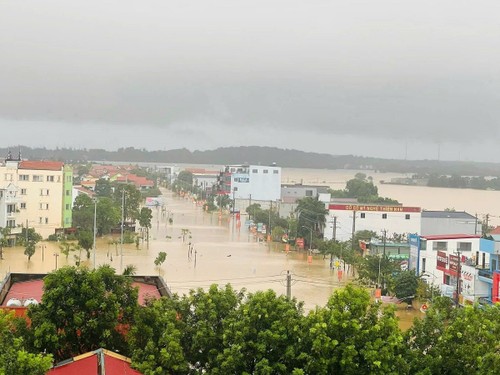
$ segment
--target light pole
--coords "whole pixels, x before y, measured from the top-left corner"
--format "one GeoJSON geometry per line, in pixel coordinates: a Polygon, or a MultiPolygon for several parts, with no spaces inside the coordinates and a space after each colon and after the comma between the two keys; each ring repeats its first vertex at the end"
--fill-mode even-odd
{"type": "Polygon", "coordinates": [[[55,258],[55,270],[59,269],[58,268],[58,258],[59,254],[55,253],[53,254],[55,258]]]}
{"type": "Polygon", "coordinates": [[[96,222],[97,212],[97,199],[95,199],[94,202],[94,209],[93,236],[93,267],[95,271],[96,265],[96,238],[97,226],[96,222]]]}
{"type": "Polygon", "coordinates": [[[434,282],[437,277],[434,273],[426,271],[424,271],[423,273],[422,271],[421,277],[427,277],[432,276],[433,280],[431,284],[431,300],[432,302],[433,298],[435,284],[434,282]]]}

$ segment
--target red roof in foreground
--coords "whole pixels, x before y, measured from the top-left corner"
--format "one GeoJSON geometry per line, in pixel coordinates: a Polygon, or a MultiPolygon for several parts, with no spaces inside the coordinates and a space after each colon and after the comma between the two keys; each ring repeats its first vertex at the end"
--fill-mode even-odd
{"type": "Polygon", "coordinates": [[[131,362],[129,358],[104,349],[99,349],[93,352],[89,352],[65,361],[57,365],[48,371],[47,375],[64,375],[68,374],[103,375],[141,375],[143,374],[131,368],[130,364],[131,362]]]}
{"type": "Polygon", "coordinates": [[[469,238],[467,239],[477,238],[481,238],[481,236],[480,235],[460,234],[446,234],[442,235],[435,235],[421,236],[421,238],[423,238],[427,240],[436,240],[455,239],[464,239],[469,238]]]}
{"type": "Polygon", "coordinates": [[[18,169],[44,170],[49,170],[58,171],[62,170],[64,164],[63,162],[51,161],[21,161],[19,164],[18,169]]]}

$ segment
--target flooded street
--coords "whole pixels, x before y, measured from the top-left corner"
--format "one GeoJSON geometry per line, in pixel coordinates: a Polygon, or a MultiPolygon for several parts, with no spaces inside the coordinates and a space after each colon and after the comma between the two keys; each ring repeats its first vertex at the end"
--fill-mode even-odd
{"type": "MultiPolygon", "coordinates": [[[[167,211],[165,216],[153,209],[153,216],[149,248],[145,242],[137,249],[135,244],[123,244],[123,260],[119,244],[112,244],[109,236],[97,240],[96,264],[111,264],[118,272],[130,263],[136,266],[138,275],[156,274],[160,273],[174,293],[188,293],[190,289],[201,287],[205,288],[214,283],[221,284],[231,283],[235,289],[246,288],[249,292],[271,288],[279,294],[286,294],[286,271],[292,272],[292,295],[303,302],[306,310],[325,304],[333,290],[341,284],[337,278],[337,272],[330,271],[328,258],[324,260],[322,255],[314,255],[312,263],[308,263],[307,252],[290,251],[287,255],[282,244],[276,243],[258,243],[243,224],[239,229],[231,216],[225,216],[219,221],[218,213],[207,213],[188,199],[177,197],[167,190],[163,197],[167,211]],[[153,261],[161,250],[168,254],[165,263],[158,270],[153,261]],[[192,255],[189,254],[189,243],[192,243],[192,255]],[[168,221],[168,217],[174,218],[172,225],[168,221]],[[183,230],[186,234],[183,240],[182,236],[183,230]]],[[[61,254],[57,243],[45,242],[38,244],[36,252],[29,263],[23,253],[24,247],[6,248],[4,252],[4,260],[0,261],[0,273],[2,277],[8,272],[49,272],[58,267],[75,264],[74,253],[70,253],[68,258],[61,254]]],[[[83,264],[93,267],[93,255],[86,261],[85,251],[82,251],[83,264]]]]}

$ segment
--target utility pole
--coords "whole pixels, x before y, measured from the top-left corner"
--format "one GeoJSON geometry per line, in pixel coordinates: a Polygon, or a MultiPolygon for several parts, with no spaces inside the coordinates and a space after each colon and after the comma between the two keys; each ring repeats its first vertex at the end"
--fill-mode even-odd
{"type": "Polygon", "coordinates": [[[291,275],[289,270],[287,271],[286,284],[286,288],[287,298],[290,299],[291,299],[291,275]]]}
{"type": "Polygon", "coordinates": [[[478,217],[477,212],[475,215],[475,235],[477,235],[477,231],[478,217]]]}
{"type": "Polygon", "coordinates": [[[352,229],[352,233],[351,242],[352,250],[354,253],[355,247],[354,241],[355,237],[356,221],[356,212],[357,211],[353,210],[353,216],[352,229]]]}
{"type": "Polygon", "coordinates": [[[124,221],[125,201],[125,186],[122,191],[122,198],[121,227],[120,249],[120,272],[122,271],[123,267],[123,251],[124,231],[124,221]]]}
{"type": "MultiPolygon", "coordinates": [[[[333,218],[333,233],[332,238],[334,242],[335,246],[336,244],[336,224],[337,218],[335,215],[333,218]]],[[[334,268],[333,267],[333,252],[331,252],[330,257],[330,269],[334,268]]],[[[341,251],[342,253],[342,250],[341,251]]]]}
{"type": "MultiPolygon", "coordinates": [[[[253,195],[249,194],[249,208],[252,204],[252,196],[253,195]]],[[[250,210],[248,210],[249,212],[248,211],[249,216],[249,220],[252,219],[250,210]]]]}
{"type": "Polygon", "coordinates": [[[457,275],[456,290],[455,301],[457,308],[459,305],[459,299],[460,287],[461,267],[461,253],[459,249],[457,252],[458,256],[457,275]]]}
{"type": "Polygon", "coordinates": [[[387,231],[385,228],[383,231],[382,229],[383,237],[383,254],[385,258],[386,252],[386,245],[387,231]]]}
{"type": "Polygon", "coordinates": [[[96,223],[97,203],[97,199],[95,199],[94,202],[94,216],[93,235],[93,267],[95,271],[96,265],[96,234],[97,228],[96,223]]]}

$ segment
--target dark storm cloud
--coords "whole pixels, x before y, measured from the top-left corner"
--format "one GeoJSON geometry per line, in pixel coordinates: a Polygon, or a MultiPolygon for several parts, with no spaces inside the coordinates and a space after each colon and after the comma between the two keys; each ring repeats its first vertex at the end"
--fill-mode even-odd
{"type": "Polygon", "coordinates": [[[7,120],[54,122],[77,127],[89,122],[133,127],[145,125],[152,129],[184,127],[185,136],[194,135],[205,127],[207,136],[226,128],[238,131],[252,126],[286,130],[293,137],[292,131],[368,137],[464,142],[497,135],[499,127],[500,59],[500,26],[496,17],[500,8],[497,2],[426,1],[414,2],[388,1],[216,1],[83,2],[47,1],[7,1],[0,4],[0,118],[7,120]]]}

